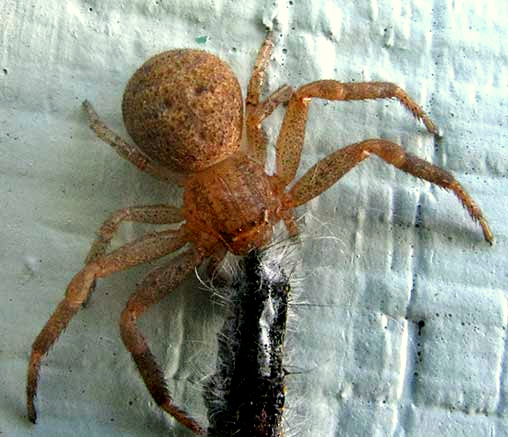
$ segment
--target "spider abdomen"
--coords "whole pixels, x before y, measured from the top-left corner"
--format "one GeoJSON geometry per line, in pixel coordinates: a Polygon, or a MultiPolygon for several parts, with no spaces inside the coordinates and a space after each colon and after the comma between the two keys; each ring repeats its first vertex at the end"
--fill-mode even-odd
{"type": "Polygon", "coordinates": [[[237,151],[240,143],[243,119],[243,104],[240,86],[236,77],[228,65],[217,57],[204,51],[187,49],[178,49],[164,52],[149,59],[133,74],[124,92],[122,107],[124,122],[128,132],[138,147],[149,156],[175,171],[186,173],[203,170],[237,151]]]}
{"type": "Polygon", "coordinates": [[[244,254],[256,247],[261,247],[269,241],[272,235],[272,226],[279,220],[280,200],[275,194],[269,176],[265,174],[264,168],[241,153],[240,153],[190,177],[185,185],[184,204],[185,217],[187,224],[192,230],[201,232],[211,235],[220,240],[235,254],[244,254]]]}

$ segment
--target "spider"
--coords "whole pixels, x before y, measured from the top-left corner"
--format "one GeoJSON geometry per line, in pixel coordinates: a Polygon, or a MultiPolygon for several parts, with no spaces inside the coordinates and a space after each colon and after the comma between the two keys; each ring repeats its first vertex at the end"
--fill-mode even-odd
{"type": "Polygon", "coordinates": [[[425,112],[397,85],[385,82],[343,83],[333,80],[321,80],[304,85],[295,90],[286,84],[265,99],[261,98],[266,68],[274,45],[269,33],[259,51],[249,84],[245,105],[246,147],[241,148],[244,111],[240,86],[231,68],[217,57],[204,51],[185,49],[167,51],[149,59],[131,76],[123,96],[122,110],[125,126],[135,145],[127,143],[102,123],[89,101],[83,102],[91,129],[122,156],[141,170],[169,182],[177,175],[184,188],[183,208],[167,205],[135,206],[117,210],[101,226],[83,267],[70,281],[64,297],[34,342],[28,367],[27,396],[28,417],[35,424],[36,417],[35,403],[41,360],[93,291],[97,279],[175,253],[180,253],[147,274],[128,301],[120,319],[121,336],[155,402],[184,426],[198,434],[205,434],[205,428],[174,403],[166,386],[163,374],[137,325],[139,316],[174,290],[204,259],[210,259],[211,265],[217,265],[228,251],[243,256],[253,249],[265,246],[271,239],[273,226],[282,219],[292,237],[298,233],[293,210],[324,192],[346,173],[372,154],[403,171],[454,192],[473,219],[481,226],[485,240],[493,243],[493,235],[480,208],[450,173],[405,151],[401,146],[384,139],[369,139],[337,150],[315,164],[300,179],[293,183],[300,160],[309,105],[313,98],[330,100],[397,99],[434,135],[439,131],[425,112]],[[109,243],[121,224],[126,221],[153,224],[181,224],[178,228],[149,233],[114,250],[108,251],[109,243]],[[285,104],[287,109],[276,145],[275,170],[271,176],[265,172],[267,140],[261,123],[279,106],[285,104]]]}

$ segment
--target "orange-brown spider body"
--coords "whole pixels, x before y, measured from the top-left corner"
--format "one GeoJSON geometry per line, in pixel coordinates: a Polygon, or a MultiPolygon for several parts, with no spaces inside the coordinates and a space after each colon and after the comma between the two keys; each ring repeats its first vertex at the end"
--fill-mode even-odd
{"type": "Polygon", "coordinates": [[[276,194],[273,178],[267,176],[262,166],[242,153],[238,153],[203,171],[191,176],[185,184],[184,201],[184,215],[187,227],[196,235],[204,233],[221,242],[226,246],[228,250],[237,255],[245,255],[252,249],[262,247],[271,240],[273,225],[281,219],[282,204],[280,198],[276,194]]]}
{"type": "Polygon", "coordinates": [[[238,151],[243,125],[243,102],[240,85],[230,67],[217,57],[201,50],[179,49],[165,52],[150,58],[134,74],[129,81],[124,93],[122,111],[126,128],[136,144],[145,154],[177,172],[198,172],[222,160],[238,151]]]}
{"type": "Polygon", "coordinates": [[[295,91],[286,84],[262,101],[261,94],[265,72],[273,45],[269,36],[260,48],[248,89],[245,114],[246,150],[240,150],[244,119],[243,103],[239,84],[231,69],[216,56],[197,50],[173,50],[153,57],[135,72],[125,90],[122,108],[125,125],[135,144],[127,143],[101,122],[89,102],[84,102],[91,127],[97,135],[138,168],[171,183],[177,175],[184,188],[183,209],[168,205],[133,206],[116,211],[102,225],[86,259],[84,267],[70,281],[64,297],[32,345],[27,384],[27,407],[29,420],[36,422],[35,400],[41,361],[75,314],[79,311],[94,289],[97,279],[181,251],[164,264],[152,270],[141,282],[128,301],[120,319],[121,335],[151,395],[160,407],[197,434],[205,434],[205,429],[174,403],[165,384],[164,377],[137,324],[139,316],[174,290],[206,257],[218,264],[227,251],[241,255],[267,244],[271,239],[273,225],[283,219],[291,235],[298,233],[292,211],[326,190],[346,173],[372,154],[403,171],[454,192],[474,220],[480,223],[486,241],[493,242],[493,236],[479,207],[450,173],[405,151],[401,146],[382,139],[370,139],[338,149],[310,168],[300,179],[293,183],[300,162],[309,105],[312,99],[349,100],[396,98],[435,135],[438,129],[421,108],[398,86],[387,82],[344,83],[333,80],[323,80],[304,85],[295,91]],[[181,224],[178,229],[153,232],[111,251],[108,245],[121,224],[126,221],[155,224],[181,224]],[[275,172],[269,176],[265,171],[267,139],[261,123],[278,106],[285,103],[287,110],[276,145],[275,172]]]}
{"type": "Polygon", "coordinates": [[[243,102],[240,86],[230,67],[214,55],[203,51],[178,49],[156,55],[143,64],[130,79],[125,91],[122,106],[125,125],[130,135],[141,150],[173,170],[186,175],[184,201],[184,215],[186,226],[198,246],[209,237],[224,244],[233,254],[244,255],[254,248],[260,248],[271,239],[273,225],[280,220],[281,202],[274,192],[273,179],[266,175],[263,167],[243,153],[236,153],[240,147],[241,135],[243,127],[243,102]]]}

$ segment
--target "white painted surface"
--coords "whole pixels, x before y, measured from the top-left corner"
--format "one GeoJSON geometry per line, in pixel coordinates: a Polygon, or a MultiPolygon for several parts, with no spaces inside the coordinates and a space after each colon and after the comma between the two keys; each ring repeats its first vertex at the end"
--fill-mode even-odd
{"type": "MultiPolygon", "coordinates": [[[[89,307],[78,315],[44,362],[38,398],[39,424],[33,428],[24,417],[24,385],[30,345],[63,294],[67,282],[81,266],[97,227],[112,210],[129,205],[180,201],[181,192],[140,173],[92,135],[79,103],[90,98],[105,121],[124,136],[119,103],[128,77],[150,55],[175,47],[199,47],[213,52],[229,62],[245,88],[266,24],[278,20],[277,45],[267,77],[270,91],[287,82],[295,86],[323,77],[344,81],[387,80],[403,86],[426,109],[446,134],[438,143],[395,102],[312,103],[302,170],[339,146],[373,137],[385,137],[452,171],[483,208],[496,235],[496,245],[490,248],[452,195],[394,170],[374,159],[359,166],[327,193],[299,210],[306,215],[305,233],[335,238],[308,240],[302,245],[301,291],[295,299],[297,317],[289,366],[302,372],[289,377],[288,435],[317,436],[453,436],[508,435],[506,342],[507,218],[507,39],[508,5],[502,1],[423,2],[419,1],[321,2],[271,2],[190,1],[3,1],[0,5],[0,158],[2,286],[0,290],[0,433],[7,436],[80,435],[112,436],[187,435],[155,409],[118,336],[117,319],[130,293],[146,268],[139,268],[101,281],[89,307]]],[[[142,326],[168,376],[168,383],[177,400],[199,418],[205,417],[199,380],[214,367],[215,333],[221,322],[220,311],[194,279],[145,316],[142,326]]],[[[281,111],[266,124],[272,141],[276,138],[281,111]]],[[[142,233],[142,229],[126,226],[119,243],[142,233]]]]}

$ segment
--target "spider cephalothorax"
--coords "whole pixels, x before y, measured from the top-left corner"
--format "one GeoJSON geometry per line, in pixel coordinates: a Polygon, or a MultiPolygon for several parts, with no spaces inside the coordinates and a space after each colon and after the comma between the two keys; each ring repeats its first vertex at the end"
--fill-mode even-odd
{"type": "Polygon", "coordinates": [[[136,145],[128,144],[103,124],[89,103],[84,102],[91,126],[97,135],[140,169],[167,181],[172,181],[177,173],[185,191],[183,208],[166,205],[130,207],[115,212],[101,227],[83,268],[69,283],[65,296],[33,344],[28,373],[27,402],[29,419],[35,422],[36,413],[34,405],[41,359],[89,296],[98,278],[181,251],[145,277],[129,300],[120,321],[122,339],[129,350],[150,393],[159,406],[196,433],[205,434],[205,429],[174,403],[166,387],[163,376],[136,321],[149,307],[162,299],[207,257],[217,264],[228,251],[246,255],[251,249],[264,247],[271,239],[273,225],[283,219],[291,235],[298,233],[292,211],[326,190],[347,172],[371,154],[408,173],[454,192],[474,220],[479,222],[486,240],[492,242],[493,236],[480,209],[450,173],[408,153],[400,146],[384,139],[369,139],[337,150],[318,162],[293,184],[300,161],[308,108],[312,98],[335,100],[350,100],[396,98],[435,135],[438,129],[420,107],[398,86],[386,82],[351,83],[323,80],[304,85],[295,91],[286,84],[262,101],[261,96],[264,75],[273,45],[269,36],[260,49],[249,85],[246,106],[247,151],[240,151],[240,141],[243,128],[243,106],[239,84],[231,69],[216,56],[197,50],[172,50],[151,58],[133,75],[126,88],[122,107],[125,124],[136,145]],[[107,253],[110,241],[123,221],[157,224],[181,224],[178,229],[151,233],[107,253]],[[269,176],[265,171],[267,139],[260,124],[278,105],[289,104],[276,145],[275,173],[269,176]]]}

